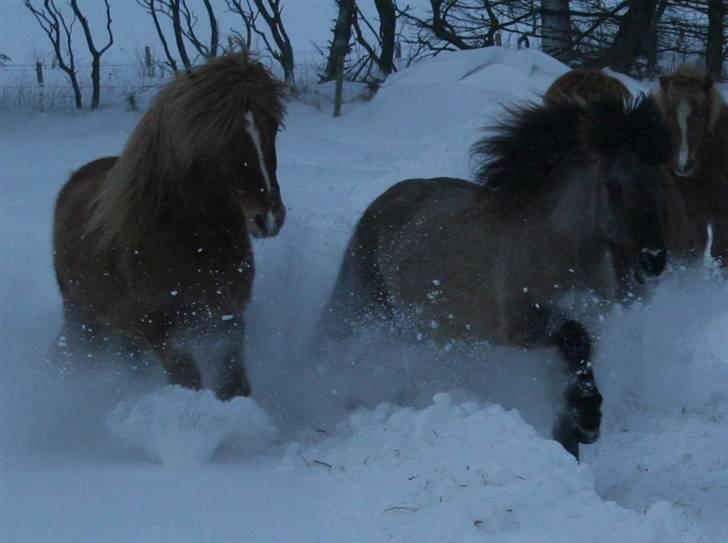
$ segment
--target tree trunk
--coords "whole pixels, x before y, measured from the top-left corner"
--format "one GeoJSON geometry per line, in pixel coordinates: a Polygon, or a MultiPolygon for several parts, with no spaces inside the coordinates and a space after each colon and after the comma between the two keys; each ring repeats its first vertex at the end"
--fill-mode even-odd
{"type": "Polygon", "coordinates": [[[645,41],[645,54],[647,58],[647,73],[650,75],[654,75],[656,70],[657,64],[658,47],[659,43],[658,26],[666,9],[668,4],[668,0],[659,0],[659,3],[651,19],[648,32],[645,41]]]}
{"type": "Polygon", "coordinates": [[[180,2],[182,0],[171,0],[170,5],[172,12],[172,18],[175,41],[179,52],[180,58],[185,68],[189,70],[191,66],[191,62],[187,53],[182,28],[180,10],[181,9],[180,2]]]}
{"type": "Polygon", "coordinates": [[[351,39],[353,22],[356,12],[356,0],[337,0],[339,10],[333,31],[334,36],[330,47],[326,67],[321,81],[328,81],[335,80],[337,76],[337,68],[340,57],[345,57],[351,39]]]}
{"type": "Polygon", "coordinates": [[[75,107],[79,110],[83,109],[82,100],[82,96],[80,87],[77,78],[75,74],[67,73],[69,77],[74,94],[75,107]]]}
{"type": "Polygon", "coordinates": [[[100,72],[100,55],[98,56],[94,55],[92,62],[92,70],[91,74],[92,86],[92,90],[91,109],[94,110],[98,108],[100,104],[101,81],[100,72]]]}
{"type": "Polygon", "coordinates": [[[569,7],[569,0],[542,0],[541,8],[542,22],[542,47],[544,52],[564,62],[570,60],[572,44],[570,8],[569,7]]]}
{"type": "Polygon", "coordinates": [[[723,0],[708,0],[708,35],[706,51],[706,67],[709,73],[716,78],[720,78],[722,74],[724,40],[724,20],[728,8],[723,0]]]}
{"type": "Polygon", "coordinates": [[[208,58],[213,58],[217,56],[219,44],[219,36],[218,25],[215,13],[210,0],[204,0],[204,5],[207,13],[210,26],[210,43],[208,51],[208,58]]]}
{"type": "Polygon", "coordinates": [[[385,76],[390,75],[394,70],[394,61],[396,34],[396,19],[395,4],[393,0],[375,0],[375,4],[380,18],[380,29],[381,49],[379,67],[385,76]]]}
{"type": "Polygon", "coordinates": [[[650,28],[657,6],[657,0],[630,0],[627,13],[622,17],[617,34],[613,43],[601,54],[600,63],[604,66],[608,66],[617,71],[628,73],[634,66],[637,56],[645,52],[646,46],[645,41],[649,33],[650,28]]]}

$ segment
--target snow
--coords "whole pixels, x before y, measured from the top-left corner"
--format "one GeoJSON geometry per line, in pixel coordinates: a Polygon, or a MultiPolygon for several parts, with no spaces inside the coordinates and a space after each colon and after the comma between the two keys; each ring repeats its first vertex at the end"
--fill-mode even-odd
{"type": "Polygon", "coordinates": [[[153,359],[123,364],[112,355],[61,368],[46,363],[46,354],[60,327],[60,300],[52,271],[50,234],[53,199],[70,172],[86,161],[119,151],[140,114],[115,110],[69,115],[44,114],[31,118],[3,114],[0,124],[0,343],[0,540],[11,542],[374,542],[582,542],[717,543],[728,540],[728,392],[728,284],[708,267],[675,268],[654,284],[651,297],[606,315],[599,330],[594,372],[605,398],[602,438],[586,448],[580,465],[547,436],[561,385],[552,370],[561,362],[553,351],[522,352],[488,344],[438,346],[373,328],[333,351],[312,358],[309,344],[352,228],[366,205],[394,182],[412,176],[470,176],[469,148],[483,127],[504,114],[503,106],[538,97],[566,68],[539,52],[494,49],[445,55],[394,75],[370,102],[349,104],[340,118],[293,101],[279,144],[279,179],[288,211],[286,224],[277,238],[255,242],[257,276],[253,301],[248,309],[247,363],[254,397],[220,404],[208,391],[196,393],[168,386],[153,359]]]}

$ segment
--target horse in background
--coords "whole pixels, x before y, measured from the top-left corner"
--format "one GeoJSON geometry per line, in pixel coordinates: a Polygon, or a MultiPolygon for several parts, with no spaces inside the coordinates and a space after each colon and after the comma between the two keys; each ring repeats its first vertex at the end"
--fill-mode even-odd
{"type": "Polygon", "coordinates": [[[93,160],[74,173],[58,195],[54,220],[54,266],[63,300],[64,322],[58,345],[64,355],[98,351],[114,336],[157,354],[171,383],[194,389],[203,387],[201,372],[191,350],[203,346],[216,364],[218,397],[222,399],[251,394],[243,360],[244,310],[249,300],[254,277],[254,262],[250,236],[258,238],[275,236],[284,223],[285,213],[276,176],[275,140],[284,112],[284,88],[262,65],[245,52],[218,57],[177,77],[162,89],[133,132],[121,156],[93,160]]]}
{"type": "Polygon", "coordinates": [[[631,93],[622,82],[598,69],[577,68],[569,71],[556,79],[547,90],[544,96],[544,102],[563,99],[574,99],[589,102],[607,96],[611,96],[628,100],[632,98],[631,93]]]}
{"type": "Polygon", "coordinates": [[[321,336],[333,342],[352,336],[363,325],[376,320],[417,330],[437,340],[488,341],[525,348],[557,348],[565,364],[567,377],[562,410],[553,427],[553,437],[578,458],[579,443],[592,443],[599,437],[602,399],[592,369],[592,340],[584,320],[612,301],[622,301],[665,267],[666,257],[662,217],[663,166],[671,160],[670,136],[653,101],[643,99],[631,104],[620,98],[608,97],[598,101],[556,100],[518,110],[489,137],[474,145],[474,157],[481,161],[476,183],[450,178],[404,180],[375,199],[360,219],[346,251],[339,275],[321,322],[321,336]]]}
{"type": "Polygon", "coordinates": [[[705,250],[709,240],[709,227],[712,233],[711,255],[721,263],[724,268],[728,268],[728,109],[717,85],[711,76],[701,69],[691,65],[683,65],[674,72],[659,78],[660,86],[653,95],[671,130],[675,151],[671,164],[673,174],[685,201],[688,221],[686,246],[680,250],[687,257],[701,256],[705,250]]]}

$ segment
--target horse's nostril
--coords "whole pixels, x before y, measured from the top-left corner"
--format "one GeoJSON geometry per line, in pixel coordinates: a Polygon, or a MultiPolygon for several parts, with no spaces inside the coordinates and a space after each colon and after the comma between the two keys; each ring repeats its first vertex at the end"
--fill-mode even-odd
{"type": "Polygon", "coordinates": [[[256,225],[260,230],[264,232],[267,230],[267,226],[265,218],[265,216],[260,214],[258,214],[254,216],[254,221],[256,225]]]}
{"type": "Polygon", "coordinates": [[[641,268],[648,274],[654,276],[660,275],[664,269],[666,262],[666,251],[662,249],[652,249],[644,248],[640,253],[639,260],[641,268]]]}

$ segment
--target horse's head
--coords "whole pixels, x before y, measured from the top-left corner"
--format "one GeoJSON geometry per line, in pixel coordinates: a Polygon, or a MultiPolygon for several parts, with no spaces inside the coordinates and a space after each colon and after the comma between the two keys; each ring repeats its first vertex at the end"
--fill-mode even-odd
{"type": "Polygon", "coordinates": [[[604,181],[605,203],[611,220],[605,225],[608,242],[620,265],[627,267],[619,271],[624,275],[643,283],[646,277],[657,276],[661,274],[666,264],[666,242],[663,206],[663,185],[665,181],[665,170],[645,164],[635,154],[626,152],[620,156],[614,157],[606,167],[606,175],[604,181]]]}
{"type": "Polygon", "coordinates": [[[279,126],[277,120],[249,109],[244,115],[243,123],[244,131],[244,140],[237,149],[231,149],[231,156],[235,158],[233,164],[227,167],[235,169],[230,177],[233,200],[238,202],[245,218],[248,232],[254,237],[259,238],[275,236],[283,225],[285,218],[285,211],[276,174],[277,162],[275,140],[279,126]]]}
{"type": "MultiPolygon", "coordinates": [[[[185,89],[194,88],[197,101],[185,110],[186,116],[196,122],[190,128],[194,134],[193,153],[197,152],[216,173],[216,181],[232,203],[238,206],[244,215],[247,231],[254,237],[259,238],[275,236],[283,226],[285,213],[277,177],[276,137],[282,122],[284,93],[282,84],[274,79],[265,67],[244,52],[214,60],[190,75],[185,89]]],[[[192,103],[191,93],[187,92],[184,96],[192,103]]]]}
{"type": "Polygon", "coordinates": [[[693,174],[699,166],[702,145],[715,122],[720,108],[720,96],[714,88],[714,83],[711,76],[694,67],[684,66],[674,73],[660,77],[660,88],[656,97],[670,128],[675,145],[676,151],[672,161],[672,168],[676,175],[685,177],[693,174]]]}
{"type": "Polygon", "coordinates": [[[661,274],[666,264],[667,226],[665,211],[665,186],[670,180],[667,168],[672,152],[670,134],[653,99],[643,98],[629,105],[610,100],[596,103],[587,110],[586,141],[599,165],[598,185],[602,208],[600,215],[606,219],[602,224],[603,232],[619,266],[622,278],[634,278],[641,282],[647,277],[661,274]]]}

